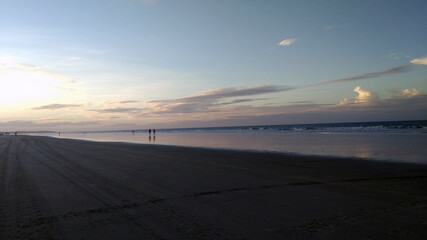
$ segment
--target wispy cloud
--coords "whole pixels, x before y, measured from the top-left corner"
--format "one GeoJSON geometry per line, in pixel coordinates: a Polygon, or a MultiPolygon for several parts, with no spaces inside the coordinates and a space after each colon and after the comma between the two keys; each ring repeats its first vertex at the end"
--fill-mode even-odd
{"type": "Polygon", "coordinates": [[[117,103],[121,104],[136,103],[140,102],[139,101],[131,100],[127,100],[123,101],[120,101],[117,103]]]}
{"type": "Polygon", "coordinates": [[[297,39],[295,38],[289,38],[291,39],[286,39],[281,41],[278,45],[281,46],[289,46],[294,43],[297,39]]]}
{"type": "Polygon", "coordinates": [[[414,59],[410,61],[412,64],[421,65],[427,65],[427,56],[423,58],[414,59]]]}
{"type": "Polygon", "coordinates": [[[82,130],[82,128],[99,126],[101,122],[97,121],[60,121],[62,120],[54,121],[24,121],[16,120],[14,121],[4,121],[0,122],[0,129],[11,131],[30,131],[37,130],[35,131],[46,130],[50,131],[55,130],[60,130],[61,128],[78,130],[82,130]]]}
{"type": "Polygon", "coordinates": [[[73,83],[75,82],[74,78],[71,77],[67,75],[55,71],[47,70],[46,71],[46,66],[40,66],[31,64],[23,63],[16,61],[13,57],[7,56],[0,56],[0,73],[13,72],[20,72],[35,73],[43,75],[49,77],[53,79],[61,80],[66,83],[73,83]]]}
{"type": "Polygon", "coordinates": [[[131,100],[124,100],[120,101],[107,101],[106,104],[129,104],[134,103],[138,103],[141,101],[131,100]]]}
{"type": "Polygon", "coordinates": [[[157,3],[159,1],[157,0],[127,0],[133,3],[141,3],[147,5],[153,5],[157,3]]]}
{"type": "Polygon", "coordinates": [[[259,95],[263,94],[280,92],[292,90],[293,88],[289,87],[268,85],[270,86],[261,86],[241,89],[237,89],[233,87],[209,90],[189,97],[177,99],[149,101],[145,103],[157,113],[184,113],[207,112],[219,111],[219,107],[226,105],[230,105],[245,102],[260,100],[255,98],[251,99],[247,98],[243,99],[231,99],[235,98],[259,95]]]}
{"type": "MultiPolygon", "coordinates": [[[[55,92],[58,90],[67,91],[75,91],[73,86],[76,82],[74,78],[68,75],[55,71],[50,70],[47,66],[29,64],[17,61],[14,57],[8,56],[0,56],[0,79],[3,81],[7,81],[9,86],[9,91],[15,92],[20,94],[19,97],[22,99],[27,99],[34,95],[50,92],[50,93],[55,92]]],[[[11,97],[18,97],[17,95],[11,97]]]]}
{"type": "Polygon", "coordinates": [[[140,101],[132,100],[111,100],[103,102],[103,105],[111,106],[110,107],[115,105],[116,106],[126,104],[135,104],[140,103],[140,101]]]}
{"type": "Polygon", "coordinates": [[[333,25],[328,25],[330,26],[326,26],[325,29],[327,30],[331,30],[335,28],[337,26],[333,25]]]}
{"type": "Polygon", "coordinates": [[[51,104],[47,105],[31,108],[33,110],[55,110],[60,109],[73,108],[77,108],[83,106],[82,104],[51,104]]]}
{"type": "Polygon", "coordinates": [[[397,60],[401,59],[403,56],[404,55],[400,52],[392,52],[394,53],[389,53],[388,56],[390,58],[397,60]]]}
{"type": "Polygon", "coordinates": [[[157,0],[139,0],[145,4],[147,4],[151,5],[156,3],[157,2],[159,1],[157,0]]]}
{"type": "Polygon", "coordinates": [[[141,111],[141,109],[139,108],[126,108],[116,107],[118,108],[113,108],[97,109],[89,110],[92,111],[100,113],[137,113],[141,111]]]}
{"type": "Polygon", "coordinates": [[[247,102],[252,102],[254,101],[267,100],[271,98],[260,98],[252,99],[248,98],[250,99],[236,99],[231,101],[223,102],[222,102],[218,105],[222,105],[222,106],[235,104],[247,102]]]}
{"type": "Polygon", "coordinates": [[[330,31],[344,28],[346,26],[342,25],[330,24],[332,25],[329,25],[322,28],[325,30],[330,31]]]}
{"type": "Polygon", "coordinates": [[[73,61],[79,61],[82,59],[79,57],[71,57],[66,60],[73,61]]]}
{"type": "Polygon", "coordinates": [[[338,83],[354,81],[367,79],[380,77],[382,76],[396,74],[403,73],[408,71],[410,67],[410,65],[402,65],[400,66],[395,67],[391,68],[388,68],[378,72],[374,72],[361,74],[354,76],[343,78],[326,81],[321,82],[308,85],[306,87],[318,86],[321,85],[338,83]]]}

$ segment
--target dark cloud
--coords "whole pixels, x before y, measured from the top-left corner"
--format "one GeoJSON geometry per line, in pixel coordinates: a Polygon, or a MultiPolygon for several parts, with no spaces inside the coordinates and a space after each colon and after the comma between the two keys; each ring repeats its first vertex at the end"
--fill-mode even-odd
{"type": "Polygon", "coordinates": [[[48,104],[50,105],[46,105],[32,108],[32,110],[54,110],[68,108],[75,108],[83,106],[82,104],[48,104]]]}

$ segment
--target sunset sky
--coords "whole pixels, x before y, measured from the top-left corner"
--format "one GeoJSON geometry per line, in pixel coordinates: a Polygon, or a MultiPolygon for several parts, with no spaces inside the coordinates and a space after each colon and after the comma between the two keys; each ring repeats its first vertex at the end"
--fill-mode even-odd
{"type": "Polygon", "coordinates": [[[411,120],[427,119],[427,1],[393,1],[260,1],[200,0],[196,1],[148,0],[0,0],[0,131],[35,130],[64,131],[191,127],[368,121],[411,120]]]}

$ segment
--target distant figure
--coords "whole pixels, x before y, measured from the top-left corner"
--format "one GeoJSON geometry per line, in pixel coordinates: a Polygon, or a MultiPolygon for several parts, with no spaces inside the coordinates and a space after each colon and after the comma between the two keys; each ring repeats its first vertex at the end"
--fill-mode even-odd
{"type": "Polygon", "coordinates": [[[151,129],[149,129],[149,135],[151,138],[151,129]]]}
{"type": "Polygon", "coordinates": [[[17,136],[17,132],[16,131],[14,135],[17,136]]]}
{"type": "Polygon", "coordinates": [[[58,133],[59,137],[61,134],[59,131],[58,133]]]}
{"type": "Polygon", "coordinates": [[[134,129],[133,131],[132,129],[132,135],[136,134],[135,133],[134,129]]]}
{"type": "Polygon", "coordinates": [[[155,137],[156,132],[155,128],[154,130],[153,128],[153,134],[155,137]]]}

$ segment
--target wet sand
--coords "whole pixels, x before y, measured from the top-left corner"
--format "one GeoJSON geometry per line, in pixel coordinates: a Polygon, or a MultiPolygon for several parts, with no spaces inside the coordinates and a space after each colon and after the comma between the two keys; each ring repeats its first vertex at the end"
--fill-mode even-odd
{"type": "Polygon", "coordinates": [[[424,239],[427,234],[427,165],[379,162],[365,160],[209,149],[142,144],[104,143],[30,136],[0,136],[0,239],[424,239]]]}

